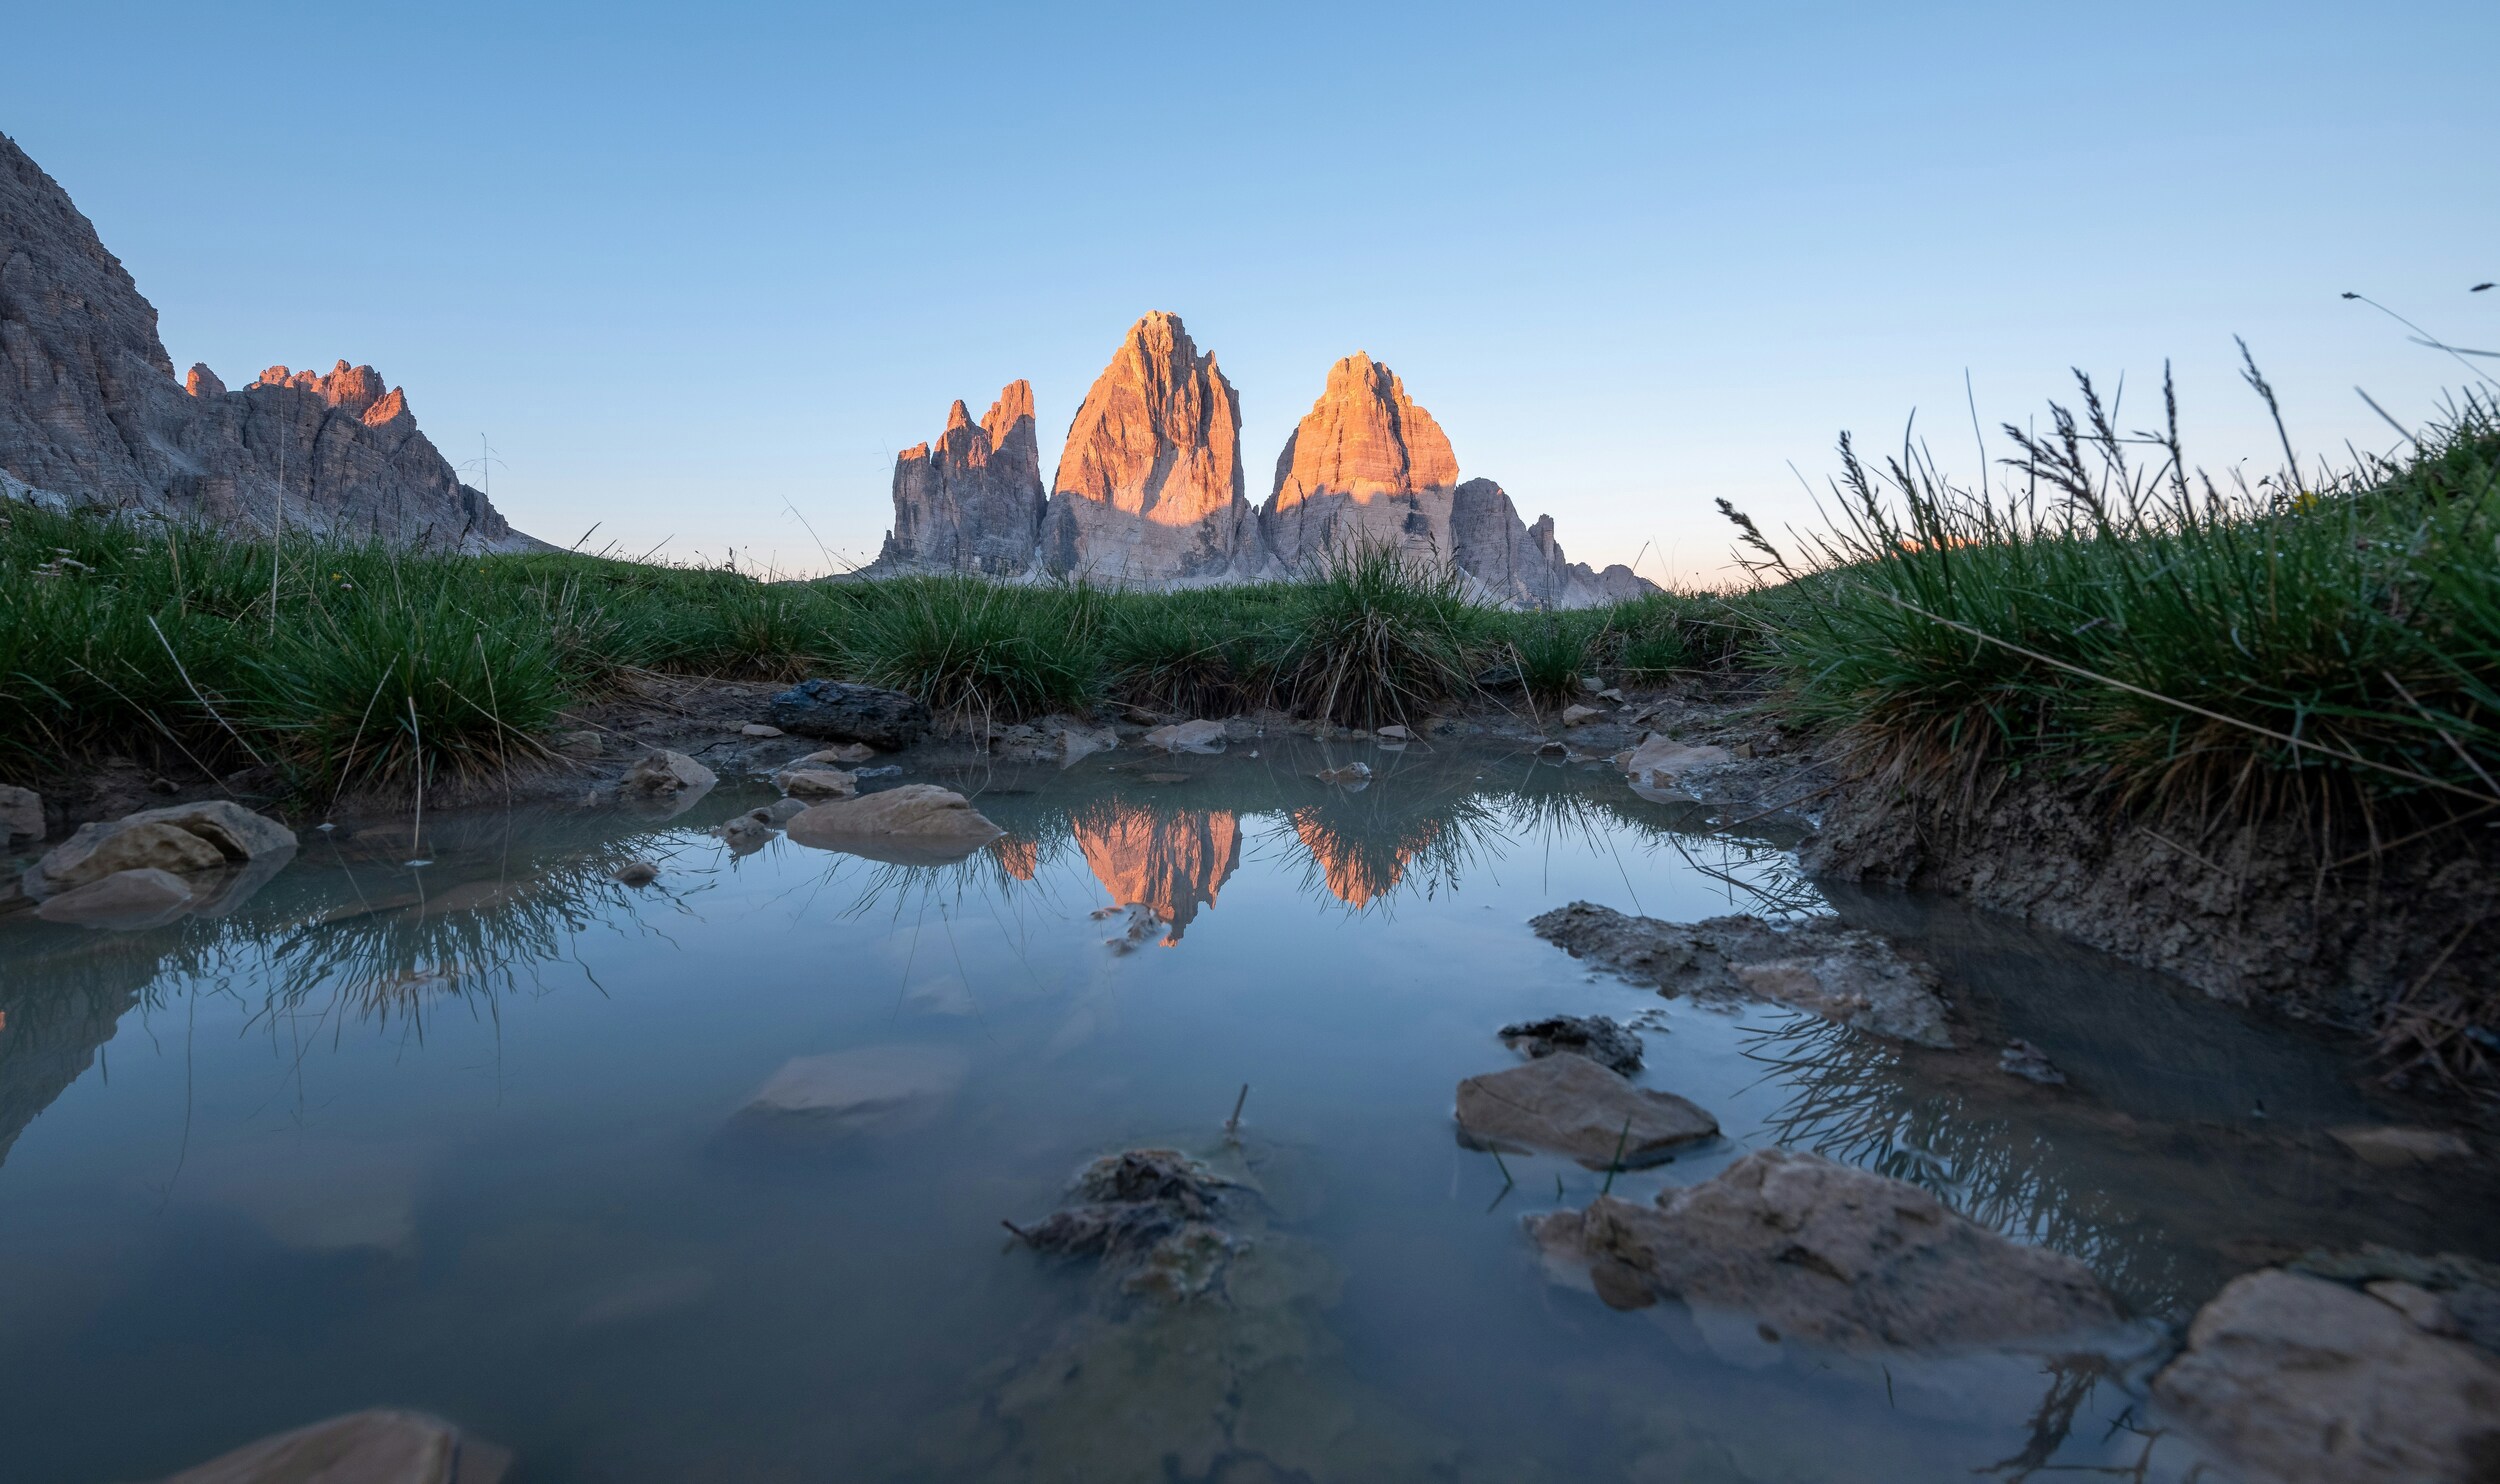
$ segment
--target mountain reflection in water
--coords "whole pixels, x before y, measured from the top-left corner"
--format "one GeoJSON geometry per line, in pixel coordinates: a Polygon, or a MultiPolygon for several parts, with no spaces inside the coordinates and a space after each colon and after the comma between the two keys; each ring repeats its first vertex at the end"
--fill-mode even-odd
{"type": "Polygon", "coordinates": [[[2002,1408],[1965,1399],[1922,1414],[1804,1371],[1737,1371],[1643,1319],[1546,1288],[1512,1219],[1532,1204],[1583,1204],[1601,1180],[1569,1164],[1461,1150],[1447,1120],[1455,1081],[1506,1064],[1499,1025],[1554,1012],[1644,1016],[1648,1083],[1709,1107],[1728,1139],[1612,1185],[1636,1198],[1708,1177],[1747,1146],[1804,1147],[1917,1182],[1998,1229],[2081,1256],[2139,1312],[2183,1312],[2250,1259],[2293,1243],[2487,1249],[2490,1201],[2372,1184],[2322,1131],[2368,1114],[2341,1059],[2103,959],[1909,898],[1822,893],[1801,877],[1776,822],[1711,834],[1698,810],[1634,798],[1612,773],[1500,756],[1376,752],[1359,794],[1313,779],[1344,756],[1263,742],[1261,759],[1095,757],[1075,767],[953,775],[1005,835],[950,865],[901,865],[775,842],[740,856],[705,831],[764,800],[730,785],[673,820],[542,809],[430,819],[420,853],[401,827],[306,835],[301,857],[224,916],[117,935],[0,920],[0,1276],[0,1331],[0,1436],[35,1441],[36,1478],[152,1478],[258,1433],[368,1403],[426,1404],[519,1449],[534,1478],[888,1477],[953,1415],[1014,1457],[1016,1438],[1109,1436],[1029,1409],[1078,1404],[1082,1386],[998,1398],[999,1376],[1038,1386],[1066,1347],[1078,1282],[998,1251],[996,1222],[1049,1210],[1069,1168],[1110,1147],[1212,1137],[1244,1084],[1280,1223],[1316,1262],[1279,1340],[1347,1382],[1343,1433],[1310,1432],[1311,1477],[1367,1477],[1352,1441],[1481,1465],[1429,1477],[1501,1477],[1520,1448],[1554,1469],[1620,1477],[1643,1448],[1711,1478],[1874,1477],[2106,1466],[2142,1441],[2102,1444],[2128,1400],[2071,1369],[2002,1408]],[[1529,916],[1576,898],[1669,919],[1837,911],[1934,959],[1975,1050],[1904,1049],[1758,1004],[1712,1010],[1589,971],[1528,931],[1529,916]],[[728,1115],[791,1058],[882,1046],[946,1049],[973,1069],[952,1103],[885,1141],[793,1153],[730,1140],[728,1115]],[[2075,1085],[2044,1090],[1996,1071],[1993,1049],[2014,1034],[2039,1043],[2075,1085]],[[137,1419],[109,1399],[130,1389],[187,1400],[137,1419]],[[629,891],[610,873],[636,857],[661,864],[657,885],[629,891]]]}

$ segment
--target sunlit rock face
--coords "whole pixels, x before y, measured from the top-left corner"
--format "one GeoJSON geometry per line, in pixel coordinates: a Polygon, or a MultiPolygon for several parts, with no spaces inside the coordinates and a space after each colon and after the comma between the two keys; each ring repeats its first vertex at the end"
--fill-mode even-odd
{"type": "Polygon", "coordinates": [[[954,402],[946,428],[934,444],[919,444],[898,455],[893,477],[894,526],[882,551],[879,565],[899,569],[965,571],[1001,576],[1019,575],[1032,568],[1045,505],[1030,383],[1019,379],[1007,385],[981,421],[974,424],[963,401],[954,402]]]}
{"type": "Polygon", "coordinates": [[[1072,422],[1052,486],[1041,542],[1043,565],[1053,574],[1081,574],[1103,582],[1148,584],[1257,575],[1270,565],[1255,511],[1246,498],[1239,446],[1240,398],[1211,353],[1200,354],[1177,316],[1158,311],[1139,319],[1094,384],[1072,422]]]}
{"type": "Polygon", "coordinates": [[[514,532],[480,492],[465,486],[408,414],[405,397],[370,369],[341,363],[329,374],[274,372],[236,392],[203,365],[179,383],[158,333],[156,312],[61,188],[4,135],[0,138],[0,383],[0,469],[52,501],[269,530],[275,526],[351,538],[476,550],[529,549],[539,544],[514,532]]]}
{"type": "Polygon", "coordinates": [[[1158,812],[1135,805],[1111,802],[1080,811],[1071,821],[1075,837],[1090,868],[1119,906],[1142,908],[1167,927],[1163,945],[1174,946],[1201,908],[1215,905],[1219,889],[1240,864],[1241,835],[1237,815],[1221,811],[1158,812]]]}
{"type": "Polygon", "coordinates": [[[1359,352],[1332,365],[1323,392],[1287,440],[1277,464],[1274,487],[1261,515],[1271,549],[1287,566],[1303,566],[1329,552],[1364,545],[1392,545],[1438,561],[1450,556],[1450,492],[1458,481],[1458,464],[1447,438],[1428,412],[1416,404],[1394,372],[1359,352]]]}

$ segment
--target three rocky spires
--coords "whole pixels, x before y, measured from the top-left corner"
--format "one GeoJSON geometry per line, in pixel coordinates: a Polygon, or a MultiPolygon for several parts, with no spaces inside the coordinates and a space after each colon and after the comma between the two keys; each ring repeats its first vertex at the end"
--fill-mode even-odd
{"type": "Polygon", "coordinates": [[[1655,588],[1620,564],[1601,571],[1564,559],[1548,516],[1528,526],[1498,483],[1482,478],[1463,481],[1447,436],[1388,368],[1359,353],[1332,366],[1324,391],[1284,445],[1265,505],[1251,505],[1241,461],[1239,397],[1211,352],[1201,355],[1176,315],[1154,311],[1136,322],[1076,413],[1053,481],[1043,486],[1030,385],[1011,382],[978,424],[958,400],[939,439],[900,453],[893,477],[894,525],[870,574],[956,570],[1000,577],[1077,576],[1112,584],[1157,586],[1282,578],[1357,546],[1386,545],[1429,561],[1446,561],[1488,600],[1525,607],[1578,607],[1636,597],[1655,588]]]}

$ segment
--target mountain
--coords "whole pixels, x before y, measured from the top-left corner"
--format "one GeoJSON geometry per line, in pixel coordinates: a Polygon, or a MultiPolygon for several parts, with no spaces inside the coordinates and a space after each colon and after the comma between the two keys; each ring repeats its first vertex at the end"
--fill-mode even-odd
{"type": "Polygon", "coordinates": [[[403,391],[385,386],[372,368],[340,362],[326,375],[275,367],[237,392],[202,365],[177,383],[152,307],[62,188],[5,135],[0,135],[0,476],[0,487],[14,497],[67,506],[94,506],[266,531],[278,526],[354,539],[478,551],[535,549],[542,544],[513,530],[482,493],[463,484],[415,422],[403,391]]]}
{"type": "Polygon", "coordinates": [[[1239,442],[1239,396],[1211,353],[1201,356],[1177,316],[1158,310],[1139,319],[1094,384],[1072,422],[1053,483],[1041,544],[1042,566],[1053,574],[1087,576],[1100,581],[1160,583],[1258,575],[1269,565],[1256,513],[1245,497],[1239,442]]]}
{"type": "Polygon", "coordinates": [[[1448,439],[1428,412],[1413,402],[1396,374],[1360,352],[1334,363],[1318,400],[1289,436],[1277,463],[1274,488],[1261,512],[1262,527],[1279,561],[1296,567],[1336,549],[1386,542],[1437,555],[1450,554],[1450,497],[1460,470],[1448,439]]]}
{"type": "Polygon", "coordinates": [[[1020,379],[1007,385],[979,424],[972,423],[965,402],[953,403],[946,428],[935,444],[919,444],[898,455],[893,477],[895,523],[879,559],[880,566],[900,569],[969,571],[999,576],[1021,575],[1032,567],[1045,506],[1030,384],[1020,379]]]}

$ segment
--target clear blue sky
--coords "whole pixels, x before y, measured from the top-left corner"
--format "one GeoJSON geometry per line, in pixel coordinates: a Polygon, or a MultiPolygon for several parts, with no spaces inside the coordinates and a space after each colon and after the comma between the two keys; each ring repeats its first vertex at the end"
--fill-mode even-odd
{"type": "Polygon", "coordinates": [[[888,521],[891,456],[1018,375],[1034,381],[1047,465],[1085,388],[1138,313],[1176,310],[1241,388],[1252,498],[1264,498],[1277,448],[1337,357],[1361,347],[1394,367],[1449,432],[1465,471],[1502,480],[1527,512],[1552,511],[1574,557],[1706,573],[1726,561],[1720,494],[1775,526],[1812,519],[1790,462],[1820,481],[1837,429],[1893,444],[1913,409],[1943,455],[1972,465],[1966,369],[1986,424],[2028,416],[2076,364],[2127,384],[2147,421],[2163,358],[2178,363],[2193,456],[2218,469],[2273,448],[2229,338],[2245,333],[2283,395],[2303,450],[2392,441],[2352,387],[2413,418],[2463,374],[2337,291],[2356,287],[2469,346],[2500,341],[2500,293],[2464,293],[2500,271],[2500,4],[1378,6],[128,5],[8,0],[0,125],[68,188],[156,305],[176,364],[204,360],[237,385],[263,365],[368,361],[407,389],[420,422],[455,461],[493,437],[496,499],[518,526],[563,544],[603,521],[592,544],[822,567],[797,510],[837,553],[871,555],[888,521]]]}

